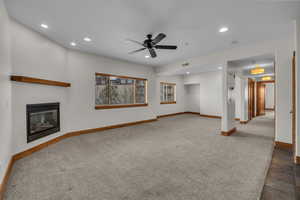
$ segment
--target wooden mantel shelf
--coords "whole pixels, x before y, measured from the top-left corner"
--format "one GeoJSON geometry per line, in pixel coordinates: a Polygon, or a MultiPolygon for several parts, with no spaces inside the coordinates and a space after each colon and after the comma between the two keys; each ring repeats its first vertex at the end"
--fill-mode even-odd
{"type": "Polygon", "coordinates": [[[11,78],[12,81],[23,82],[28,83],[39,84],[55,86],[64,87],[69,87],[72,85],[69,83],[56,81],[50,80],[41,79],[37,78],[22,76],[18,76],[12,75],[11,78]]]}

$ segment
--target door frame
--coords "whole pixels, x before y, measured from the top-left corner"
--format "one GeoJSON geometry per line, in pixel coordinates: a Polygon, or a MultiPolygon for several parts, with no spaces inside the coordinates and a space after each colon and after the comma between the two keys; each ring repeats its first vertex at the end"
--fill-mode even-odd
{"type": "Polygon", "coordinates": [[[293,54],[292,63],[291,75],[292,87],[292,108],[290,112],[292,120],[292,148],[294,160],[296,163],[296,53],[294,50],[293,54]]]}

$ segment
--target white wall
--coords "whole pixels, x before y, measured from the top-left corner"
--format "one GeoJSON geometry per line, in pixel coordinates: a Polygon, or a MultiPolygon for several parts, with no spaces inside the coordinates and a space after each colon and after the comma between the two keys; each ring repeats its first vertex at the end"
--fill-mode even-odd
{"type": "Polygon", "coordinates": [[[227,132],[235,128],[235,122],[234,124],[235,118],[235,112],[236,114],[235,107],[236,109],[235,103],[236,99],[235,98],[235,91],[231,89],[236,88],[236,79],[234,74],[231,69],[235,66],[230,62],[227,62],[224,66],[222,72],[222,112],[221,129],[222,131],[227,132]]]}
{"type": "Polygon", "coordinates": [[[275,99],[276,103],[275,107],[276,113],[276,119],[275,117],[276,125],[276,132],[275,137],[276,135],[275,141],[281,141],[287,143],[292,143],[291,120],[290,109],[291,111],[291,81],[287,81],[291,79],[291,71],[293,50],[293,41],[289,40],[287,41],[281,41],[276,50],[276,55],[275,59],[276,67],[275,65],[276,81],[275,79],[276,89],[275,93],[276,95],[275,99]]]}
{"type": "MultiPolygon", "coordinates": [[[[289,112],[291,108],[291,94],[290,90],[291,86],[290,79],[291,67],[291,56],[293,52],[294,48],[294,36],[287,36],[281,39],[266,41],[258,43],[241,46],[227,50],[216,52],[212,54],[204,56],[201,56],[189,59],[190,66],[197,66],[201,67],[206,66],[217,66],[224,65],[227,61],[238,60],[251,57],[269,54],[275,54],[276,70],[276,86],[277,84],[275,95],[276,93],[276,127],[275,140],[288,143],[292,143],[291,130],[291,118],[289,112]]],[[[160,68],[156,71],[160,74],[170,74],[177,73],[182,70],[181,63],[177,62],[160,68]]]]}
{"type": "Polygon", "coordinates": [[[185,92],[185,108],[184,110],[188,112],[195,112],[200,113],[200,84],[189,84],[184,86],[185,92]]]}
{"type": "Polygon", "coordinates": [[[240,121],[248,121],[249,118],[248,113],[249,112],[248,109],[248,79],[246,78],[242,78],[240,84],[241,84],[240,91],[241,91],[240,94],[240,121]]]}
{"type": "Polygon", "coordinates": [[[216,71],[212,72],[208,72],[190,75],[186,75],[184,78],[184,84],[200,84],[200,113],[206,115],[208,115],[221,116],[222,108],[221,104],[222,102],[222,76],[221,71],[216,71]]]}
{"type": "Polygon", "coordinates": [[[185,94],[183,81],[183,77],[178,75],[179,76],[160,76],[156,77],[156,92],[154,96],[156,104],[156,105],[155,109],[154,109],[157,116],[162,115],[172,114],[175,113],[184,112],[185,102],[185,94]],[[176,104],[160,104],[160,82],[176,83],[176,104]]]}
{"type": "Polygon", "coordinates": [[[265,96],[265,108],[269,109],[273,109],[275,104],[274,101],[274,83],[266,83],[265,96]]]}
{"type": "MultiPolygon", "coordinates": [[[[13,21],[11,26],[12,30],[12,46],[13,74],[20,75],[37,77],[46,79],[71,82],[71,88],[65,88],[14,82],[12,88],[13,122],[14,154],[24,150],[70,131],[101,127],[116,124],[156,118],[156,114],[153,110],[158,103],[154,96],[159,96],[159,91],[156,90],[156,80],[154,71],[152,67],[134,64],[126,62],[89,54],[68,50],[56,44],[37,33],[13,21]],[[95,110],[95,72],[98,72],[139,77],[148,79],[148,107],[125,108],[102,110],[95,110]],[[61,102],[61,132],[51,135],[28,144],[26,142],[26,104],[44,103],[47,102],[61,102]]],[[[178,101],[182,101],[179,96],[178,101]]]]}
{"type": "Polygon", "coordinates": [[[100,127],[110,125],[156,118],[155,112],[152,112],[155,106],[154,92],[158,92],[154,90],[155,84],[155,80],[153,68],[119,61],[73,51],[69,51],[68,54],[67,74],[69,75],[69,80],[72,84],[72,87],[67,91],[68,117],[68,122],[69,130],[76,130],[100,127]],[[128,76],[144,78],[148,79],[148,99],[149,107],[142,107],[114,109],[95,110],[94,105],[95,107],[95,72],[107,73],[111,74],[128,76]]]}
{"type": "Polygon", "coordinates": [[[9,20],[5,6],[3,0],[0,0],[0,98],[0,157],[0,187],[10,159],[11,159],[12,150],[12,146],[11,117],[11,83],[9,79],[9,76],[11,72],[10,51],[10,45],[9,20]]]}
{"type": "MultiPolygon", "coordinates": [[[[202,114],[209,115],[221,116],[222,109],[220,103],[221,105],[221,89],[222,85],[221,80],[221,71],[216,71],[212,72],[207,72],[196,74],[189,75],[185,75],[184,81],[186,94],[185,97],[185,111],[198,112],[202,114]]],[[[241,79],[236,76],[235,83],[235,88],[233,93],[235,101],[235,118],[240,118],[241,114],[241,79]]]]}
{"type": "MultiPolygon", "coordinates": [[[[14,153],[16,153],[62,134],[67,131],[66,121],[67,117],[66,113],[67,109],[66,98],[69,88],[57,87],[23,83],[13,82],[12,88],[13,124],[14,153]],[[48,103],[51,102],[61,102],[61,132],[52,135],[28,144],[26,142],[26,104],[43,103],[48,103]]],[[[68,77],[66,73],[66,50],[58,45],[46,39],[39,34],[28,29],[12,20],[11,19],[12,42],[12,58],[13,74],[17,75],[21,75],[41,78],[60,81],[68,81],[68,77]]]]}

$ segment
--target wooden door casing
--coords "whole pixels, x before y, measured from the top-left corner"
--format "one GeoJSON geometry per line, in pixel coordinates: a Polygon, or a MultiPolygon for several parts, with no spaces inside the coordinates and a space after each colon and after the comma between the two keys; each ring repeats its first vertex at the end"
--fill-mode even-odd
{"type": "Polygon", "coordinates": [[[296,148],[295,150],[296,138],[296,52],[294,52],[293,54],[291,76],[292,85],[291,83],[292,89],[292,108],[290,112],[291,113],[292,123],[292,136],[293,154],[295,159],[296,155],[295,157],[296,148]]]}
{"type": "Polygon", "coordinates": [[[255,117],[255,108],[254,93],[255,89],[254,91],[255,84],[253,80],[249,78],[248,81],[248,116],[249,120],[250,120],[255,117]]]}

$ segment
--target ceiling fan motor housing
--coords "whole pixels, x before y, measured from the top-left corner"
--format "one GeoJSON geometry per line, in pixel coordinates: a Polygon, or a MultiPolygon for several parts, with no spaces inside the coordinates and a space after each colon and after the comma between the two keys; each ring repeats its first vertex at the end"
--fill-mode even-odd
{"type": "Polygon", "coordinates": [[[152,34],[145,35],[147,39],[142,43],[138,43],[140,42],[134,40],[130,40],[143,46],[143,48],[130,52],[130,54],[135,53],[142,51],[146,49],[148,49],[149,52],[152,58],[155,58],[157,55],[155,51],[155,49],[162,49],[173,50],[177,49],[177,46],[173,45],[157,45],[158,43],[166,37],[166,35],[162,33],[159,33],[153,40],[152,38],[152,34]]]}

